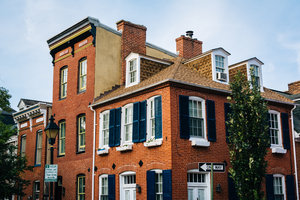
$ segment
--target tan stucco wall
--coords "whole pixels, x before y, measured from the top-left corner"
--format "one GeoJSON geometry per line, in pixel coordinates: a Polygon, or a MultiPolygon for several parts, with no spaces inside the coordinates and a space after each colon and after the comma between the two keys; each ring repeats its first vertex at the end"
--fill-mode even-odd
{"type": "Polygon", "coordinates": [[[95,86],[94,97],[98,96],[102,93],[110,89],[114,86],[120,84],[121,76],[121,36],[115,34],[104,29],[100,27],[97,27],[96,34],[96,45],[95,68],[95,86]]]}
{"type": "Polygon", "coordinates": [[[147,46],[146,47],[146,55],[162,59],[166,58],[164,59],[170,59],[175,58],[158,50],[151,48],[147,46]]]}

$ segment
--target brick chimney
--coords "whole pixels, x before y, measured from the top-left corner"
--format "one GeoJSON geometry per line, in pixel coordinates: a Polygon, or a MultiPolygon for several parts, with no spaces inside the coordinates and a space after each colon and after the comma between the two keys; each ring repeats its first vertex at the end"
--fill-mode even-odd
{"type": "Polygon", "coordinates": [[[295,94],[299,94],[300,92],[300,81],[295,81],[297,82],[293,82],[289,84],[288,85],[288,91],[289,93],[294,95],[295,94]]]}
{"type": "Polygon", "coordinates": [[[202,54],[202,43],[204,42],[197,40],[195,37],[194,39],[192,38],[193,34],[193,31],[187,31],[186,34],[186,36],[183,35],[176,39],[176,51],[179,52],[179,56],[184,58],[187,59],[194,57],[200,54],[202,54]]]}
{"type": "Polygon", "coordinates": [[[117,30],[122,32],[121,43],[121,49],[122,69],[122,75],[121,84],[125,84],[126,74],[126,63],[125,59],[131,52],[143,54],[146,54],[146,32],[147,28],[145,26],[141,25],[134,24],[128,21],[120,20],[122,21],[117,22],[117,30]]]}

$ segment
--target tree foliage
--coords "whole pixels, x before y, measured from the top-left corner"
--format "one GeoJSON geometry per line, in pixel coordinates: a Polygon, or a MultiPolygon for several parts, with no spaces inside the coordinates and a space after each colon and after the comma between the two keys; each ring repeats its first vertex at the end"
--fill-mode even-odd
{"type": "MultiPolygon", "coordinates": [[[[11,125],[7,125],[0,121],[0,186],[1,184],[0,191],[0,199],[8,198],[12,195],[24,195],[23,191],[29,183],[29,181],[23,179],[22,174],[27,170],[31,170],[33,167],[27,166],[27,162],[25,157],[19,156],[16,152],[17,147],[10,143],[8,143],[9,139],[16,134],[17,131],[15,127],[11,125]]],[[[11,97],[6,89],[0,87],[0,109],[1,107],[0,113],[1,115],[1,110],[10,111],[9,97],[11,97]]]]}
{"type": "MultiPolygon", "coordinates": [[[[247,81],[246,80],[245,76],[240,73],[235,77],[235,79],[230,85],[232,92],[230,99],[231,101],[230,105],[231,111],[229,114],[229,121],[227,122],[229,135],[229,144],[230,160],[232,167],[229,171],[235,184],[237,194],[240,200],[255,200],[263,198],[263,193],[261,190],[261,183],[266,171],[267,163],[265,159],[270,140],[268,129],[268,123],[267,119],[268,113],[266,102],[261,96],[260,89],[256,86],[254,77],[251,82],[247,81]]],[[[252,76],[253,77],[253,72],[251,72],[252,76]]]]}

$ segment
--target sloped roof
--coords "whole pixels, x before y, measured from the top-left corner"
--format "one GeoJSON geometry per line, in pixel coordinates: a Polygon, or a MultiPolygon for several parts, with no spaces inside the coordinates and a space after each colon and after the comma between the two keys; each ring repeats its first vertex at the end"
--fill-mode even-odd
{"type": "Polygon", "coordinates": [[[28,99],[21,98],[18,105],[18,107],[22,100],[26,106],[30,106],[40,103],[53,104],[50,102],[40,101],[36,100],[28,99]]]}
{"type": "MultiPolygon", "coordinates": [[[[231,93],[229,85],[221,83],[219,83],[205,77],[195,70],[183,64],[184,59],[179,57],[174,59],[174,64],[152,76],[136,85],[127,88],[123,85],[116,89],[110,92],[106,92],[105,95],[102,95],[97,98],[95,98],[94,103],[90,106],[95,106],[104,103],[144,90],[166,82],[172,82],[184,84],[220,92],[231,93]]],[[[264,92],[262,92],[262,96],[267,100],[282,103],[293,104],[294,102],[287,98],[277,93],[270,90],[271,89],[264,88],[264,92]]]]}

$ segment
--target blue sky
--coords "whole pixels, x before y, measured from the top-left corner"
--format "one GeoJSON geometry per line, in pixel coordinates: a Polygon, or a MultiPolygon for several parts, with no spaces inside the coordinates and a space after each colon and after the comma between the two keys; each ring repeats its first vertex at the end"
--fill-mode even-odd
{"type": "Polygon", "coordinates": [[[213,48],[222,47],[231,53],[229,57],[229,64],[253,57],[257,57],[265,63],[263,67],[263,82],[266,87],[279,90],[287,90],[287,84],[300,79],[300,1],[295,0],[285,1],[274,0],[270,1],[254,0],[250,1],[226,0],[215,0],[205,1],[187,0],[183,1],[175,0],[155,0],[149,1],[119,0],[115,1],[93,0],[80,1],[76,0],[1,0],[0,22],[1,26],[0,35],[0,57],[1,61],[0,86],[7,88],[12,96],[11,103],[15,110],[20,98],[27,98],[48,101],[52,101],[52,76],[53,68],[49,51],[46,41],[53,36],[88,16],[98,18],[100,22],[114,28],[116,22],[122,19],[147,26],[147,41],[169,50],[175,52],[175,39],[189,30],[194,30],[194,36],[203,42],[203,50],[205,51],[213,48]]]}

